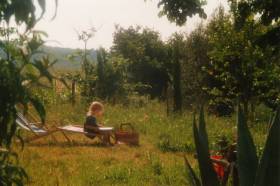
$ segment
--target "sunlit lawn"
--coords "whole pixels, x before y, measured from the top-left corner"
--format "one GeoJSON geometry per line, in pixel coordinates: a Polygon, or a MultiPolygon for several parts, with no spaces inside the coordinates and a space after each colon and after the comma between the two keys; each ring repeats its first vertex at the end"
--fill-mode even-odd
{"type": "MultiPolygon", "coordinates": [[[[184,166],[183,155],[187,154],[193,166],[197,167],[193,157],[194,153],[194,148],[192,136],[192,121],[193,115],[189,112],[181,116],[173,116],[167,117],[165,113],[165,108],[163,104],[153,102],[143,107],[131,106],[130,107],[117,105],[113,106],[106,105],[106,112],[103,122],[116,127],[122,122],[131,122],[136,130],[140,132],[140,147],[132,147],[124,145],[118,145],[111,147],[102,146],[98,139],[92,140],[80,135],[68,135],[74,141],[70,145],[60,133],[54,134],[56,140],[50,137],[26,144],[23,151],[19,153],[20,162],[26,170],[29,176],[28,185],[188,185],[184,166]]],[[[86,110],[86,106],[79,104],[73,107],[69,104],[59,104],[48,108],[48,119],[47,126],[52,119],[57,121],[56,125],[60,125],[70,123],[82,124],[86,110]]],[[[219,118],[213,116],[207,117],[207,120],[211,149],[215,149],[214,141],[220,136],[225,135],[230,139],[235,139],[234,134],[236,130],[234,118],[219,118]]],[[[265,126],[259,125],[254,128],[254,136],[259,145],[262,145],[266,133],[265,126]]]]}

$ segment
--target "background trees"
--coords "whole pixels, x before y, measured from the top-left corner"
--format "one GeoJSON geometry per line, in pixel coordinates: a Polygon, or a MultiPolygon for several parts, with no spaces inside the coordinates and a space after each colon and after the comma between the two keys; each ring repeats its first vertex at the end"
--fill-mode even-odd
{"type": "Polygon", "coordinates": [[[186,46],[185,37],[183,34],[175,33],[170,38],[167,44],[168,46],[169,65],[168,69],[170,74],[171,84],[173,88],[174,106],[173,108],[174,112],[182,112],[182,106],[183,102],[182,97],[182,81],[181,83],[182,77],[182,64],[186,59],[186,55],[185,50],[186,52],[186,46]]]}
{"type": "Polygon", "coordinates": [[[221,6],[207,23],[202,23],[192,32],[188,35],[183,33],[176,33],[170,37],[167,41],[163,41],[158,32],[147,28],[135,27],[123,28],[117,25],[114,35],[114,43],[111,49],[107,51],[100,49],[97,56],[96,68],[93,72],[95,78],[93,85],[92,91],[94,95],[102,99],[111,100],[117,94],[128,95],[129,88],[134,87],[133,90],[141,95],[149,95],[152,99],[157,98],[163,100],[171,96],[173,97],[173,108],[174,112],[181,111],[183,107],[189,108],[194,105],[198,105],[204,102],[209,106],[209,111],[213,112],[220,115],[230,115],[234,110],[234,106],[238,101],[242,104],[246,114],[250,111],[249,106],[253,112],[255,105],[264,104],[274,109],[278,102],[279,66],[279,61],[276,53],[276,49],[272,44],[262,48],[257,42],[263,35],[269,31],[271,26],[266,26],[256,19],[253,13],[244,20],[242,25],[239,25],[240,13],[240,8],[238,3],[231,1],[231,11],[226,14],[221,6]],[[117,66],[113,64],[122,64],[117,66]]]}
{"type": "Polygon", "coordinates": [[[253,15],[257,15],[258,13],[257,19],[264,25],[269,27],[266,32],[265,32],[260,36],[256,42],[263,47],[270,45],[270,47],[274,47],[275,51],[275,52],[279,52],[280,34],[280,25],[279,20],[280,16],[279,5],[280,7],[280,2],[276,0],[267,1],[263,0],[256,0],[250,1],[246,0],[242,1],[231,0],[230,2],[233,4],[236,4],[236,8],[239,16],[238,17],[237,21],[239,26],[241,26],[245,23],[247,18],[253,14],[253,15]]]}
{"type": "Polygon", "coordinates": [[[107,52],[104,48],[100,48],[97,52],[96,81],[96,89],[95,87],[96,92],[95,92],[97,97],[103,99],[110,101],[114,103],[118,100],[118,102],[123,101],[123,99],[126,95],[126,83],[127,78],[126,77],[128,61],[121,56],[112,54],[107,52]]]}
{"type": "Polygon", "coordinates": [[[205,26],[201,23],[196,29],[187,36],[186,45],[186,51],[185,51],[187,59],[182,63],[182,78],[184,102],[189,109],[192,105],[196,105],[203,102],[207,101],[209,98],[208,94],[206,90],[207,86],[209,86],[209,82],[208,75],[206,72],[206,67],[210,64],[210,60],[208,55],[209,45],[205,26]]]}
{"type": "Polygon", "coordinates": [[[112,48],[112,52],[121,55],[128,60],[127,74],[128,82],[136,84],[139,83],[145,86],[141,86],[143,88],[139,87],[138,92],[146,94],[149,94],[152,98],[157,97],[161,97],[163,93],[167,86],[168,79],[168,75],[166,69],[166,57],[167,55],[164,43],[161,39],[158,32],[146,28],[136,27],[137,28],[130,27],[126,29],[120,27],[116,27],[116,31],[114,35],[114,43],[112,48]]]}
{"type": "Polygon", "coordinates": [[[205,18],[206,18],[206,15],[202,7],[202,6],[206,4],[206,1],[204,0],[192,0],[188,1],[182,0],[160,0],[158,4],[158,7],[162,8],[159,14],[161,16],[166,15],[168,19],[172,22],[174,22],[179,25],[183,25],[187,20],[187,17],[191,17],[197,14],[199,14],[200,17],[205,18]]]}
{"type": "MultiPolygon", "coordinates": [[[[234,17],[225,14],[221,8],[216,16],[215,15],[208,25],[207,29],[210,49],[209,52],[209,56],[211,60],[208,71],[212,76],[211,94],[215,97],[221,97],[223,101],[230,100],[238,100],[243,104],[245,113],[248,114],[248,104],[251,103],[253,105],[265,99],[265,95],[272,94],[269,91],[276,88],[274,85],[279,78],[277,74],[272,72],[277,71],[278,67],[273,59],[269,48],[263,49],[254,44],[254,42],[259,36],[265,32],[266,27],[254,21],[254,19],[247,19],[242,28],[238,30],[235,29],[234,21],[234,17]],[[272,67],[275,70],[271,71],[272,67]]],[[[273,99],[271,96],[270,98],[275,100],[276,96],[275,94],[273,99]]]]}

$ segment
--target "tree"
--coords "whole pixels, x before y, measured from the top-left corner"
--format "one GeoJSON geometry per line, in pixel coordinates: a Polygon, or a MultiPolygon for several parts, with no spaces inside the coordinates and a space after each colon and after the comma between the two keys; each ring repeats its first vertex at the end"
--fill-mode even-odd
{"type": "Polygon", "coordinates": [[[187,0],[189,1],[183,0],[160,0],[158,4],[158,7],[162,8],[160,11],[159,15],[162,16],[166,15],[169,21],[174,22],[178,25],[183,25],[187,21],[187,17],[191,17],[197,14],[201,17],[206,19],[206,15],[202,7],[202,6],[206,4],[206,0],[187,0]]]}
{"type": "Polygon", "coordinates": [[[186,49],[186,45],[185,38],[183,34],[176,33],[171,36],[171,37],[168,42],[169,52],[170,67],[169,70],[173,87],[174,95],[174,112],[181,112],[182,110],[182,85],[181,81],[182,77],[182,71],[181,67],[184,60],[186,60],[186,52],[185,54],[186,49]]]}
{"type": "Polygon", "coordinates": [[[267,25],[265,26],[270,26],[268,30],[256,39],[256,43],[263,47],[265,47],[268,45],[275,47],[275,52],[279,53],[280,35],[280,13],[279,9],[280,5],[280,1],[276,0],[266,1],[268,0],[244,0],[240,1],[234,0],[230,0],[231,4],[236,7],[236,15],[238,15],[237,19],[238,27],[242,27],[246,21],[247,18],[253,15],[254,15],[255,19],[260,20],[262,24],[267,25]]]}
{"type": "Polygon", "coordinates": [[[136,27],[137,28],[130,27],[126,29],[117,26],[114,35],[114,44],[112,48],[112,53],[118,54],[129,60],[129,63],[127,68],[128,76],[128,83],[140,84],[145,85],[137,91],[142,94],[149,94],[153,98],[158,97],[162,97],[162,95],[167,86],[168,79],[168,75],[166,71],[165,65],[166,61],[166,50],[164,44],[161,40],[158,32],[146,28],[136,27]]]}
{"type": "Polygon", "coordinates": [[[248,19],[242,29],[238,31],[234,29],[234,26],[230,16],[225,14],[222,8],[220,8],[217,14],[213,18],[209,24],[207,29],[210,48],[209,55],[211,62],[207,72],[212,76],[212,83],[210,92],[216,99],[220,97],[225,100],[234,100],[238,99],[243,105],[245,114],[247,115],[249,103],[253,103],[260,100],[261,95],[267,95],[272,90],[276,88],[272,82],[278,81],[278,73],[271,74],[271,69],[274,68],[277,72],[279,68],[275,68],[272,62],[266,59],[271,59],[269,55],[271,53],[261,49],[253,44],[254,40],[265,31],[265,27],[257,23],[252,19],[248,19]]]}
{"type": "Polygon", "coordinates": [[[96,92],[96,96],[102,99],[105,99],[107,97],[106,92],[106,87],[108,87],[108,86],[105,81],[105,70],[108,58],[108,55],[105,49],[103,48],[99,48],[99,50],[97,52],[97,75],[96,92]]]}
{"type": "MultiPolygon", "coordinates": [[[[272,26],[258,39],[260,44],[266,45],[269,44],[275,47],[279,47],[280,37],[280,27],[279,23],[280,15],[279,6],[280,8],[280,2],[277,0],[273,0],[269,1],[265,0],[229,0],[229,2],[235,6],[238,13],[238,17],[237,21],[239,26],[243,24],[247,18],[253,14],[255,15],[255,18],[261,20],[262,23],[267,26],[272,26]]],[[[158,8],[162,7],[160,14],[161,16],[166,15],[171,22],[175,22],[179,25],[183,25],[187,21],[187,17],[191,17],[196,14],[199,14],[201,18],[206,16],[202,7],[202,6],[206,4],[206,1],[200,0],[193,0],[189,1],[181,0],[161,0],[158,4],[158,8]]]]}
{"type": "MultiPolygon", "coordinates": [[[[25,0],[24,2],[16,0],[11,0],[13,1],[7,0],[3,0],[1,1],[0,12],[1,12],[0,16],[0,20],[9,23],[11,18],[14,16],[14,18],[17,24],[25,24],[26,26],[26,30],[29,30],[34,27],[37,22],[41,19],[45,12],[46,5],[46,1],[44,0],[25,0]],[[41,9],[41,13],[39,10],[40,16],[36,18],[35,11],[35,4],[37,3],[41,9]]],[[[58,0],[55,0],[56,6],[57,9],[58,0]]],[[[56,13],[54,16],[55,17],[56,13]]]]}
{"type": "Polygon", "coordinates": [[[127,77],[125,76],[127,69],[128,62],[121,56],[115,55],[108,52],[103,48],[100,48],[97,52],[97,61],[96,74],[97,78],[96,83],[96,95],[98,98],[110,100],[114,102],[115,103],[117,98],[121,99],[126,96],[125,95],[126,93],[125,88],[125,84],[127,77]]]}
{"type": "Polygon", "coordinates": [[[186,42],[186,52],[187,60],[182,63],[182,74],[183,88],[184,92],[183,95],[185,99],[185,103],[189,106],[193,105],[193,104],[197,105],[201,104],[207,100],[207,95],[204,89],[204,87],[208,85],[208,78],[207,74],[204,69],[208,66],[210,60],[208,56],[208,41],[205,27],[201,23],[197,28],[188,35],[186,42]]]}

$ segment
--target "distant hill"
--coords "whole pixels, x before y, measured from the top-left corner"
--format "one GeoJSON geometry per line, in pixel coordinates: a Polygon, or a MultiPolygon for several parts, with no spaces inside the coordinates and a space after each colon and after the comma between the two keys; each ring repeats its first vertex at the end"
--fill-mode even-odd
{"type": "MultiPolygon", "coordinates": [[[[42,49],[45,52],[52,58],[50,59],[57,59],[58,61],[54,66],[55,69],[58,70],[68,71],[79,70],[81,67],[81,58],[76,58],[75,61],[70,61],[68,58],[68,56],[74,53],[78,50],[76,49],[67,48],[55,47],[47,46],[43,46],[42,49]]],[[[88,51],[90,51],[90,55],[88,55],[88,59],[92,62],[96,61],[96,50],[92,49],[88,51]]]]}

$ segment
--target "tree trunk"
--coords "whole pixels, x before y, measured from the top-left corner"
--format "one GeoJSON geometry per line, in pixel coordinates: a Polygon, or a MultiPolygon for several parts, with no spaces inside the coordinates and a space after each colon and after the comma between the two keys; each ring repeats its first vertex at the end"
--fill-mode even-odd
{"type": "Polygon", "coordinates": [[[71,100],[73,106],[75,103],[75,89],[76,83],[73,79],[71,86],[71,100]]]}
{"type": "Polygon", "coordinates": [[[245,120],[248,120],[248,102],[246,99],[243,103],[244,110],[245,120]]]}
{"type": "Polygon", "coordinates": [[[165,93],[166,108],[166,112],[168,117],[170,114],[170,110],[172,103],[170,103],[170,97],[173,97],[171,96],[172,92],[169,82],[168,84],[167,82],[167,84],[164,91],[165,91],[164,95],[165,93]]]}
{"type": "Polygon", "coordinates": [[[255,119],[255,105],[252,101],[251,104],[251,118],[253,122],[255,119]]]}
{"type": "Polygon", "coordinates": [[[182,101],[181,84],[181,66],[179,60],[177,60],[174,65],[174,73],[173,78],[174,94],[174,112],[182,113],[182,101]]]}

